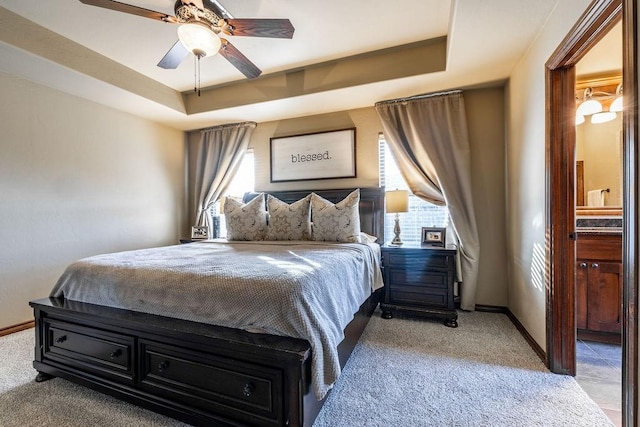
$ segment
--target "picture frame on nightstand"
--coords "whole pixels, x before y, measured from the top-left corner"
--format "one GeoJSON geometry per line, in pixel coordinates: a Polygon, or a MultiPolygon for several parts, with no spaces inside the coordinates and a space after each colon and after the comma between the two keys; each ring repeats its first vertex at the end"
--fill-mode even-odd
{"type": "Polygon", "coordinates": [[[199,240],[208,239],[208,227],[206,226],[193,226],[192,228],[191,235],[191,239],[194,240],[199,240]]]}
{"type": "Polygon", "coordinates": [[[446,247],[446,228],[440,227],[422,227],[421,236],[421,246],[446,247]]]}

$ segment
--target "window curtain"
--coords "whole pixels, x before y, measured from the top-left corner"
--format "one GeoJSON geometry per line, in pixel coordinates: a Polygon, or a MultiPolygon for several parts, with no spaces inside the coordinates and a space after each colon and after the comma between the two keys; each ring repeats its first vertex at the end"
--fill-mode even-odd
{"type": "Polygon", "coordinates": [[[225,191],[239,167],[245,152],[249,144],[250,137],[257,124],[253,122],[245,122],[236,124],[222,125],[202,130],[196,163],[195,189],[196,208],[194,225],[212,227],[208,213],[211,208],[225,191]]]}
{"type": "Polygon", "coordinates": [[[447,205],[455,235],[458,241],[461,308],[465,310],[475,310],[475,303],[480,249],[471,188],[470,153],[464,101],[461,91],[447,92],[379,102],[374,105],[383,127],[384,134],[390,149],[411,191],[417,196],[436,205],[447,205]]]}

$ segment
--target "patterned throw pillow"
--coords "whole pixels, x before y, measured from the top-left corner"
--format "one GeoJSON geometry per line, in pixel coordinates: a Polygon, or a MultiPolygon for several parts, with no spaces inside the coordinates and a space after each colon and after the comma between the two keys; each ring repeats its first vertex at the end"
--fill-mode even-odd
{"type": "Polygon", "coordinates": [[[286,203],[269,194],[267,202],[269,215],[269,222],[266,240],[311,240],[311,208],[310,204],[311,198],[311,194],[306,197],[291,204],[286,203]]]}
{"type": "Polygon", "coordinates": [[[244,204],[232,198],[226,198],[224,205],[224,210],[228,240],[264,240],[267,229],[267,217],[265,207],[264,195],[261,193],[246,204],[244,204]]]}
{"type": "Polygon", "coordinates": [[[321,197],[314,193],[311,196],[313,231],[313,240],[318,241],[353,242],[360,242],[360,227],[359,206],[360,194],[359,189],[356,189],[340,202],[334,204],[321,197]]]}

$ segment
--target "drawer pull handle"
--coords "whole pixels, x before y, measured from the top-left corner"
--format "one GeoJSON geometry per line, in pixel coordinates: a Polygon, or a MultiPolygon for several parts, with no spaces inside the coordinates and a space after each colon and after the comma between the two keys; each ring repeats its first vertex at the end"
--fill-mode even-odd
{"type": "Polygon", "coordinates": [[[583,262],[581,262],[579,266],[581,267],[579,268],[585,268],[587,267],[587,263],[583,262]]]}
{"type": "Polygon", "coordinates": [[[55,342],[59,344],[60,343],[62,343],[67,340],[67,336],[66,335],[62,335],[55,339],[55,342]]]}
{"type": "Polygon", "coordinates": [[[593,263],[591,267],[595,269],[599,267],[599,264],[597,263],[593,263]]]}
{"type": "Polygon", "coordinates": [[[243,395],[246,397],[250,397],[254,391],[255,390],[255,386],[251,383],[248,383],[244,385],[243,391],[243,395]]]}
{"type": "Polygon", "coordinates": [[[110,357],[111,359],[115,359],[121,356],[122,354],[122,350],[120,349],[118,349],[114,351],[110,354],[110,357]]]}
{"type": "Polygon", "coordinates": [[[158,371],[161,373],[168,369],[169,365],[169,363],[168,361],[164,361],[158,364],[158,371]]]}

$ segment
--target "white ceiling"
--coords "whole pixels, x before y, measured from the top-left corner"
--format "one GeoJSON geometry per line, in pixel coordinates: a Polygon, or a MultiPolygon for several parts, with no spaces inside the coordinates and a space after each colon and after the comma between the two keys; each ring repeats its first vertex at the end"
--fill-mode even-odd
{"type": "MultiPolygon", "coordinates": [[[[231,42],[268,75],[367,52],[447,36],[446,70],[275,100],[187,115],[168,106],[160,97],[146,96],[143,91],[134,91],[110,77],[84,71],[90,64],[83,64],[83,55],[64,61],[60,56],[43,58],[42,48],[55,50],[59,39],[28,32],[20,37],[31,38],[27,47],[8,36],[0,37],[0,71],[27,79],[185,130],[231,121],[250,120],[259,122],[370,106],[380,100],[446,89],[493,84],[504,81],[537,35],[558,0],[393,0],[331,0],[295,2],[291,0],[220,0],[227,10],[236,18],[289,18],[296,30],[293,39],[230,37],[231,42]]],[[[156,64],[177,39],[175,25],[86,5],[76,0],[0,0],[0,27],[11,12],[147,77],[158,86],[148,88],[180,103],[181,93],[193,89],[193,63],[189,58],[175,70],[159,69],[156,64]]],[[[245,81],[244,77],[222,57],[217,55],[202,60],[202,86],[211,86],[232,84],[245,81]]],[[[174,0],[120,0],[127,3],[173,15],[174,0]]]]}

